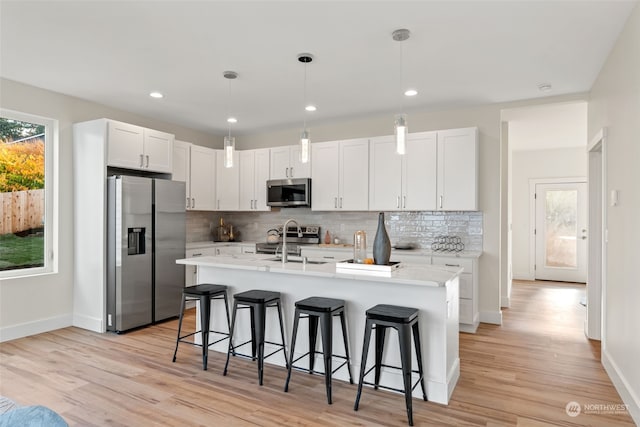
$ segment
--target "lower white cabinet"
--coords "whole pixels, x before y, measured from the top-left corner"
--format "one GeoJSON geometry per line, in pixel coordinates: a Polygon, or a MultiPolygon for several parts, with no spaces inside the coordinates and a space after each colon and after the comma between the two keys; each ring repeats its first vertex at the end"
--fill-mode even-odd
{"type": "MultiPolygon", "coordinates": [[[[216,256],[216,248],[212,246],[208,247],[193,249],[187,249],[185,252],[186,258],[198,257],[205,256],[216,256]]],[[[197,279],[197,267],[195,266],[185,265],[185,286],[192,286],[198,284],[197,279]]]]}
{"type": "Polygon", "coordinates": [[[464,268],[460,275],[459,284],[459,294],[460,302],[459,307],[460,331],[467,332],[475,333],[479,323],[478,294],[478,262],[477,258],[466,258],[439,256],[432,256],[432,264],[437,265],[441,265],[464,268]]]}

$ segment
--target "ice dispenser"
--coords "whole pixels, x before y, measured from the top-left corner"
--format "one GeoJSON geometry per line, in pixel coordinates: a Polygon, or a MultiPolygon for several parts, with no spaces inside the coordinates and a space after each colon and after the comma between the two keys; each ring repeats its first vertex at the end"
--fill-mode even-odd
{"type": "Polygon", "coordinates": [[[132,255],[145,254],[145,227],[139,227],[135,228],[128,228],[128,255],[132,255]]]}

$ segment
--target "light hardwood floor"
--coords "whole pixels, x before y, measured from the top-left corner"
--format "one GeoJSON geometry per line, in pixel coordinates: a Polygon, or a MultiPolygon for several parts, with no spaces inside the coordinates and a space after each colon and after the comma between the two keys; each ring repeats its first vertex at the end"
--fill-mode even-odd
{"type": "MultiPolygon", "coordinates": [[[[326,405],[323,379],[318,376],[294,373],[288,394],[283,392],[286,370],[267,365],[263,387],[258,387],[255,364],[238,358],[233,359],[228,377],[222,377],[224,354],[211,352],[208,372],[201,369],[199,348],[181,345],[176,363],[171,363],[177,320],[122,335],[94,333],[72,327],[0,344],[0,394],[23,404],[43,404],[59,412],[70,425],[87,426],[121,425],[130,426],[170,425],[237,426],[342,426],[353,425],[376,426],[405,426],[406,420],[403,398],[394,393],[364,389],[358,413],[352,410],[357,386],[334,380],[333,405],[326,405]]],[[[561,425],[634,426],[629,414],[582,413],[576,417],[569,417],[564,409],[569,401],[575,401],[582,405],[622,403],[600,363],[600,342],[590,342],[583,334],[584,307],[579,305],[584,285],[537,282],[514,283],[512,307],[504,311],[504,326],[481,324],[477,334],[460,334],[461,377],[448,407],[414,399],[414,425],[525,426],[561,425]]],[[[189,323],[194,325],[194,315],[190,312],[189,323]]]]}

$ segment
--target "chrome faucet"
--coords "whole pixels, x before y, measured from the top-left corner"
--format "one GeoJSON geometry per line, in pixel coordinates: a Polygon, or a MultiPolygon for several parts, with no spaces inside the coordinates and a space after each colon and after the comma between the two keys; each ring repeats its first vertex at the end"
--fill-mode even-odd
{"type": "Polygon", "coordinates": [[[288,225],[293,222],[297,226],[298,236],[300,238],[303,236],[302,231],[299,225],[296,220],[292,219],[288,219],[283,225],[282,248],[282,263],[284,264],[288,262],[287,243],[287,237],[288,225]]]}

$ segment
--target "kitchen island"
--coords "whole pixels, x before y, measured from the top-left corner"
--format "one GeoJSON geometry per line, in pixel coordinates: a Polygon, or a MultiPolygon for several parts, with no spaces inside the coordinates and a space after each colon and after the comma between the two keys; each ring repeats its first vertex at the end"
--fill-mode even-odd
{"type": "MultiPolygon", "coordinates": [[[[388,277],[336,273],[336,263],[310,260],[306,263],[290,262],[285,265],[268,255],[240,255],[188,258],[176,262],[197,267],[197,282],[228,285],[231,307],[233,294],[252,289],[261,289],[281,292],[287,349],[290,343],[295,301],[312,296],[345,299],[352,370],[356,382],[359,372],[365,322],[365,310],[377,304],[389,304],[418,308],[420,312],[420,327],[424,372],[428,400],[446,405],[459,378],[458,334],[459,328],[458,279],[461,269],[443,266],[403,264],[388,277]]],[[[391,330],[387,339],[383,364],[400,366],[397,334],[391,330]]],[[[236,344],[250,339],[249,312],[242,309],[238,314],[234,340],[236,344]]],[[[280,342],[276,310],[267,310],[266,341],[280,342]]],[[[383,368],[380,383],[402,389],[402,378],[399,371],[383,368]]],[[[225,318],[224,309],[215,302],[212,308],[212,329],[224,331],[225,318]]],[[[307,352],[306,326],[303,322],[300,326],[295,358],[307,352]]],[[[334,329],[334,354],[345,354],[339,328],[334,329]]],[[[285,366],[280,352],[265,361],[285,366]]],[[[333,379],[348,380],[347,369],[339,369],[333,379]]],[[[211,349],[227,353],[227,341],[211,346],[211,349]]],[[[289,391],[295,393],[296,385],[294,373],[289,391]]],[[[373,366],[373,354],[371,350],[367,366],[373,366]]],[[[414,397],[422,398],[419,387],[414,390],[414,397]]],[[[417,364],[413,353],[413,369],[417,369],[417,364]]],[[[229,370],[237,369],[232,360],[229,370]]],[[[315,366],[323,366],[320,357],[315,366]]],[[[264,352],[270,353],[268,343],[264,352]]],[[[303,358],[298,364],[307,362],[303,358]]]]}

